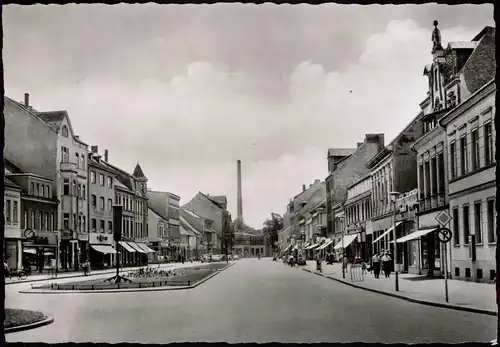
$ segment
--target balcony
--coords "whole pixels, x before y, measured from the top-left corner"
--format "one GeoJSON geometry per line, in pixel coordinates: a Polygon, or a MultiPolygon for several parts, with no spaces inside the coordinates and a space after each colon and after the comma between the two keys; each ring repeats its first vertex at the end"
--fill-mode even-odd
{"type": "Polygon", "coordinates": [[[426,211],[444,206],[446,201],[444,192],[440,192],[440,193],[433,195],[429,195],[426,197],[422,199],[422,196],[419,202],[419,211],[421,212],[426,211]]]}
{"type": "Polygon", "coordinates": [[[77,167],[76,163],[65,162],[61,162],[60,165],[60,170],[64,172],[77,172],[77,167]]]}

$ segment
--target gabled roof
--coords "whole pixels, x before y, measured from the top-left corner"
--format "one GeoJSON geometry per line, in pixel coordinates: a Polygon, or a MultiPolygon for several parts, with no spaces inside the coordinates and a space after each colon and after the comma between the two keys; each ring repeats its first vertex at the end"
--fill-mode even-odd
{"type": "Polygon", "coordinates": [[[200,195],[204,197],[215,205],[219,208],[223,210],[224,210],[224,206],[223,208],[222,203],[214,199],[212,199],[212,197],[201,192],[199,192],[200,195]]]}
{"type": "Polygon", "coordinates": [[[14,174],[24,174],[27,173],[23,170],[12,161],[4,157],[4,167],[14,174]]]}
{"type": "Polygon", "coordinates": [[[27,107],[23,104],[12,99],[8,97],[4,96],[4,102],[9,103],[13,105],[17,108],[26,113],[32,117],[36,119],[46,126],[53,130],[54,132],[58,132],[57,131],[54,127],[54,126],[48,123],[40,117],[37,113],[33,108],[27,107]]]}
{"type": "Polygon", "coordinates": [[[314,192],[308,200],[307,200],[305,205],[299,210],[297,214],[302,215],[310,211],[315,207],[318,205],[318,199],[322,200],[326,198],[326,189],[325,184],[322,184],[320,188],[314,192]]]}
{"type": "Polygon", "coordinates": [[[204,229],[204,218],[190,211],[180,208],[179,211],[180,219],[185,221],[185,222],[190,224],[190,226],[197,230],[199,234],[203,233],[204,229]]]}
{"type": "Polygon", "coordinates": [[[341,156],[348,156],[352,154],[357,150],[355,149],[345,149],[347,148],[339,149],[335,148],[332,148],[328,149],[328,157],[341,156]]]}
{"type": "Polygon", "coordinates": [[[138,161],[137,164],[133,172],[133,176],[137,178],[146,178],[140,165],[138,161]]]}
{"type": "Polygon", "coordinates": [[[11,188],[15,190],[21,191],[22,189],[23,188],[19,186],[13,182],[4,175],[4,183],[5,187],[7,187],[11,188]]]}
{"type": "Polygon", "coordinates": [[[194,235],[198,236],[202,235],[202,233],[196,229],[193,225],[191,225],[187,219],[182,216],[180,218],[181,225],[185,225],[189,231],[191,231],[194,235]]]}
{"type": "Polygon", "coordinates": [[[220,204],[227,204],[227,197],[225,196],[207,196],[211,199],[219,203],[220,204]]]}

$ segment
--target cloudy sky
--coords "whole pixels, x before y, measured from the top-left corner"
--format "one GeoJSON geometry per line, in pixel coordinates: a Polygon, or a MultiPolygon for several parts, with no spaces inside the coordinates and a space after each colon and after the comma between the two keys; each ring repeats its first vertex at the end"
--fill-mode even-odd
{"type": "Polygon", "coordinates": [[[75,130],[86,143],[109,150],[111,162],[131,172],[139,160],[152,189],[171,191],[180,195],[185,203],[199,191],[216,195],[227,195],[231,213],[236,215],[236,159],[243,161],[244,218],[250,226],[259,227],[270,212],[282,213],[289,198],[300,192],[302,185],[327,176],[326,151],[332,147],[353,148],[367,133],[384,132],[388,143],[419,112],[418,104],[425,96],[427,83],[422,74],[424,65],[431,62],[431,32],[434,18],[440,22],[443,41],[470,40],[486,25],[493,25],[493,5],[475,6],[418,5],[398,6],[348,6],[332,4],[313,6],[219,4],[215,5],[122,5],[28,6],[9,5],[3,7],[5,83],[6,95],[20,101],[27,91],[36,110],[68,109],[75,130]]]}

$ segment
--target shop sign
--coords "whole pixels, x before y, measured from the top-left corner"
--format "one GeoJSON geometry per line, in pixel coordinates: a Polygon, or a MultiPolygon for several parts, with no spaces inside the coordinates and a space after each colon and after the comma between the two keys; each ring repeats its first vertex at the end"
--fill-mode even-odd
{"type": "Polygon", "coordinates": [[[112,245],[113,243],[113,238],[112,234],[96,233],[91,233],[90,236],[90,243],[93,244],[99,244],[112,245]]]}
{"type": "Polygon", "coordinates": [[[57,234],[56,232],[46,231],[35,231],[35,234],[25,243],[29,244],[31,243],[37,245],[56,245],[57,243],[57,234]]]}

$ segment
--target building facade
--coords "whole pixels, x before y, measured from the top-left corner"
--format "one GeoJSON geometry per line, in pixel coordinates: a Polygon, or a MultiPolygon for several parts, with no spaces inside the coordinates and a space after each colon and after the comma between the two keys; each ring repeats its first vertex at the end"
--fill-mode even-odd
{"type": "Polygon", "coordinates": [[[89,216],[89,223],[85,232],[80,235],[80,246],[82,250],[83,258],[89,260],[91,267],[99,269],[106,267],[111,267],[116,261],[116,250],[114,249],[113,230],[113,207],[116,195],[115,188],[116,175],[115,171],[100,161],[108,162],[108,152],[106,149],[102,158],[99,154],[97,146],[91,146],[91,153],[88,153],[88,196],[83,198],[88,202],[89,216]]]}
{"type": "Polygon", "coordinates": [[[452,219],[450,228],[453,233],[451,252],[452,256],[451,267],[454,278],[467,280],[492,282],[495,277],[495,261],[496,237],[495,233],[496,213],[495,205],[496,187],[495,174],[496,130],[494,125],[496,84],[492,80],[447,114],[439,123],[445,128],[448,152],[449,202],[452,219]]]}
{"type": "Polygon", "coordinates": [[[178,195],[168,192],[155,191],[149,190],[148,193],[149,198],[148,205],[158,213],[168,222],[168,240],[163,240],[162,244],[165,249],[161,251],[172,257],[187,248],[188,242],[181,241],[181,233],[187,234],[183,239],[187,238],[188,231],[184,230],[181,230],[180,213],[180,198],[178,195]]]}
{"type": "Polygon", "coordinates": [[[5,189],[4,194],[4,243],[3,245],[4,253],[3,253],[10,270],[16,271],[22,269],[22,256],[23,252],[22,245],[23,231],[21,225],[21,194],[22,188],[16,184],[4,175],[4,185],[5,189]]]}
{"type": "MultiPolygon", "coordinates": [[[[156,211],[149,205],[148,218],[148,239],[150,246],[156,253],[149,255],[149,261],[156,260],[160,260],[168,256],[168,251],[169,247],[168,240],[170,239],[169,230],[168,219],[162,211],[156,211]]],[[[150,203],[148,200],[148,206],[150,203]]]]}

